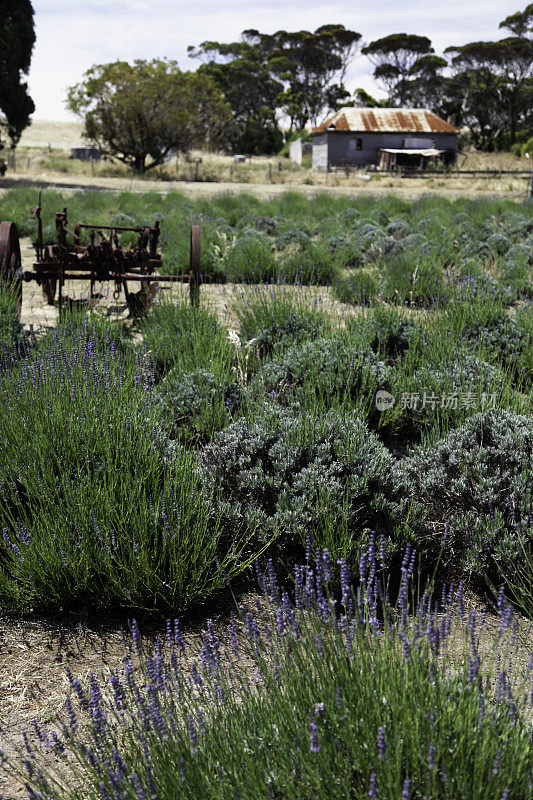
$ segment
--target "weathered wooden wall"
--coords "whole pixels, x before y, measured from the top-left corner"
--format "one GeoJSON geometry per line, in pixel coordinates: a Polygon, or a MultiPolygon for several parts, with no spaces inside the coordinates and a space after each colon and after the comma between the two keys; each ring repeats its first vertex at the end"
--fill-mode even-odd
{"type": "Polygon", "coordinates": [[[416,147],[415,141],[420,140],[420,147],[427,147],[429,138],[437,149],[457,151],[457,136],[453,133],[432,133],[422,132],[418,135],[412,132],[386,133],[377,133],[333,132],[328,131],[313,137],[313,151],[312,166],[316,169],[328,169],[328,162],[330,167],[343,166],[349,163],[355,166],[364,166],[378,163],[379,157],[379,148],[403,148],[405,139],[409,139],[410,148],[416,147]],[[357,150],[357,139],[362,139],[362,150],[357,150]]]}

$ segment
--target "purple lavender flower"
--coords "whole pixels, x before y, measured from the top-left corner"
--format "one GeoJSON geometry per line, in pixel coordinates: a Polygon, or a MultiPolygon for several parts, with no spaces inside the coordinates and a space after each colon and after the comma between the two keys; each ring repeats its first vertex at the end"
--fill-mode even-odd
{"type": "Polygon", "coordinates": [[[179,624],[179,619],[175,618],[174,621],[174,640],[179,650],[183,653],[185,650],[185,646],[183,636],[180,629],[179,624]]]}
{"type": "Polygon", "coordinates": [[[277,582],[277,578],[273,562],[270,557],[267,562],[267,571],[269,582],[269,593],[273,600],[279,600],[279,588],[277,582]]]}
{"type": "Polygon", "coordinates": [[[477,679],[479,672],[481,664],[481,659],[478,653],[476,653],[473,658],[469,656],[468,663],[469,665],[467,679],[467,683],[473,683],[477,679]]]}
{"type": "Polygon", "coordinates": [[[276,619],[278,632],[280,636],[284,636],[287,632],[287,627],[286,629],[284,614],[284,610],[282,606],[278,606],[276,610],[276,619]]]}
{"type": "Polygon", "coordinates": [[[380,761],[384,762],[387,758],[386,751],[386,745],[384,728],[380,726],[378,728],[378,739],[377,737],[378,752],[380,761]]]}
{"type": "Polygon", "coordinates": [[[411,786],[412,784],[410,779],[406,777],[405,781],[404,782],[402,794],[402,800],[410,800],[411,794],[411,786]]]}
{"type": "Polygon", "coordinates": [[[381,569],[385,569],[386,564],[385,563],[385,538],[383,534],[381,534],[380,537],[379,555],[380,565],[381,569]]]}
{"type": "Polygon", "coordinates": [[[377,800],[379,794],[378,791],[377,777],[375,772],[371,772],[369,784],[369,790],[368,795],[371,800],[377,800]]]}
{"type": "Polygon", "coordinates": [[[435,747],[433,742],[431,741],[429,745],[428,754],[428,768],[430,772],[434,770],[436,765],[435,762],[435,747]]]}
{"type": "Polygon", "coordinates": [[[136,620],[132,618],[131,625],[131,630],[134,647],[138,657],[141,658],[142,654],[142,643],[139,629],[136,620]]]}
{"type": "Polygon", "coordinates": [[[264,573],[261,568],[260,559],[256,559],[254,566],[260,590],[265,594],[269,593],[268,592],[268,584],[267,579],[264,573]]]}
{"type": "Polygon", "coordinates": [[[32,719],[32,725],[34,729],[37,736],[41,742],[45,742],[46,738],[46,737],[44,733],[40,728],[36,719],[32,719]]]}
{"type": "Polygon", "coordinates": [[[344,608],[347,613],[353,613],[353,606],[350,589],[350,574],[345,559],[341,558],[337,562],[340,566],[341,592],[341,602],[344,608]]]}
{"type": "Polygon", "coordinates": [[[22,735],[26,751],[31,758],[35,758],[35,753],[32,748],[29,742],[26,731],[22,731],[22,735]]]}
{"type": "Polygon", "coordinates": [[[324,579],[327,583],[332,578],[333,574],[333,562],[330,554],[328,550],[324,549],[322,553],[322,561],[323,567],[324,579]]]}
{"type": "Polygon", "coordinates": [[[362,547],[360,556],[359,567],[360,581],[364,581],[366,575],[367,569],[368,553],[366,549],[362,547]]]}
{"type": "Polygon", "coordinates": [[[256,621],[254,617],[251,612],[247,612],[246,617],[247,631],[247,635],[249,642],[253,645],[260,641],[260,632],[256,621]]]}
{"type": "Polygon", "coordinates": [[[194,757],[198,752],[197,743],[197,735],[192,715],[188,715],[188,725],[189,737],[191,753],[194,757]]]}
{"type": "Polygon", "coordinates": [[[310,749],[312,753],[319,753],[321,749],[321,746],[318,740],[318,729],[315,723],[311,721],[310,726],[310,749]]]}
{"type": "Polygon", "coordinates": [[[89,701],[89,705],[94,725],[94,731],[102,740],[106,738],[106,718],[102,703],[102,699],[99,684],[92,671],[89,676],[90,697],[89,701]]]}
{"type": "Polygon", "coordinates": [[[131,776],[136,795],[136,800],[147,800],[147,796],[143,786],[142,785],[138,776],[134,771],[131,776]]]}
{"type": "Polygon", "coordinates": [[[67,712],[69,719],[69,725],[72,732],[75,733],[78,727],[76,715],[74,710],[72,704],[70,696],[67,696],[65,700],[65,704],[67,712]]]}

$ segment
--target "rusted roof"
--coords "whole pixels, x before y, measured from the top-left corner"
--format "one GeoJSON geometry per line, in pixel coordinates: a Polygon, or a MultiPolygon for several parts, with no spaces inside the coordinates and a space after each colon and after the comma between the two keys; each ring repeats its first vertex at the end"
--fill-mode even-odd
{"type": "Polygon", "coordinates": [[[413,133],[421,132],[430,133],[434,132],[453,133],[459,133],[458,129],[427,109],[370,108],[358,108],[344,107],[326,120],[321,125],[314,129],[313,133],[319,133],[327,130],[339,130],[357,132],[374,132],[387,133],[391,132],[413,133]]]}

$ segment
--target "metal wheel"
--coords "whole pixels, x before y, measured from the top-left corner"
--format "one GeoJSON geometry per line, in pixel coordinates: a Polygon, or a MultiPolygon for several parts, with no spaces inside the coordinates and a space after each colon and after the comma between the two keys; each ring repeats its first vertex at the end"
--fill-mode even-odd
{"type": "Polygon", "coordinates": [[[200,275],[200,234],[198,225],[193,225],[191,228],[190,255],[190,278],[189,280],[191,305],[199,305],[200,275]]]}
{"type": "Polygon", "coordinates": [[[22,263],[20,246],[17,227],[14,222],[8,221],[0,222],[0,285],[3,284],[9,285],[13,288],[17,310],[17,315],[19,322],[21,317],[22,297],[22,263]]]}

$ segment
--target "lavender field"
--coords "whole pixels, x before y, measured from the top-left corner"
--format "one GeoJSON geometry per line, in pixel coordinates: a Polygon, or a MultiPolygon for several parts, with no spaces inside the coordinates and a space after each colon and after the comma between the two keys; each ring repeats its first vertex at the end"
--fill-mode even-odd
{"type": "MultiPolygon", "coordinates": [[[[533,205],[494,200],[447,200],[429,196],[412,203],[395,197],[305,198],[293,193],[267,203],[245,195],[194,201],[179,196],[80,194],[68,198],[70,217],[137,225],[161,219],[164,268],[178,273],[186,261],[190,223],[202,227],[202,270],[212,284],[228,286],[230,330],[204,301],[197,309],[162,293],[144,319],[123,322],[93,310],[65,313],[53,330],[32,331],[18,323],[8,289],[0,293],[0,608],[14,618],[104,615],[127,629],[121,666],[84,679],[68,671],[69,695],[53,720],[39,720],[4,753],[11,796],[35,798],[250,798],[520,799],[533,796],[531,733],[533,697],[532,575],[533,489],[533,205]],[[202,629],[193,667],[183,637],[194,620],[202,629]],[[134,619],[141,617],[159,631],[148,648],[134,619]],[[223,627],[210,621],[227,607],[223,627]]],[[[23,235],[34,236],[26,190],[14,190],[0,199],[0,219],[15,219],[23,235]]],[[[65,198],[51,192],[42,198],[46,212],[65,206],[65,198]]]]}

